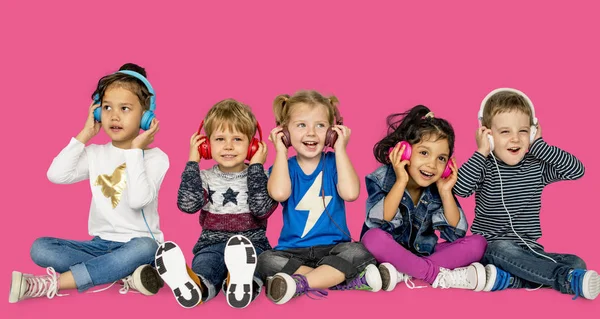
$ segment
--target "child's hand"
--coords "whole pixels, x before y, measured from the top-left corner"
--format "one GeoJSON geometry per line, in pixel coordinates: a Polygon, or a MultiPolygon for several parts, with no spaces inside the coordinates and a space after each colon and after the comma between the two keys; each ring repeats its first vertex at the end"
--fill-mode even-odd
{"type": "Polygon", "coordinates": [[[437,187],[440,194],[440,195],[446,193],[452,193],[452,190],[457,181],[458,177],[458,172],[456,163],[454,158],[452,158],[450,164],[450,168],[452,172],[451,175],[444,179],[442,178],[438,179],[436,182],[437,187]]]}
{"type": "Polygon", "coordinates": [[[335,152],[344,151],[349,141],[349,139],[351,134],[351,130],[346,126],[342,125],[335,125],[331,128],[337,133],[338,136],[333,148],[335,152]]]}
{"type": "Polygon", "coordinates": [[[405,149],[404,145],[400,146],[399,142],[393,149],[389,155],[390,163],[395,171],[396,177],[396,182],[400,182],[402,185],[406,186],[409,180],[409,176],[405,166],[410,165],[410,160],[401,160],[403,154],[405,149]]]}
{"type": "Polygon", "coordinates": [[[159,131],[159,121],[155,118],[154,120],[153,118],[151,125],[149,129],[136,137],[132,142],[131,147],[133,149],[142,149],[142,150],[146,149],[148,145],[149,145],[153,142],[155,134],[159,131]]]}
{"type": "Polygon", "coordinates": [[[93,101],[89,108],[88,116],[84,127],[81,131],[77,136],[76,139],[85,144],[92,138],[97,135],[101,127],[100,123],[95,121],[93,112],[96,108],[101,107],[101,104],[96,104],[95,105],[93,101]]]}
{"type": "Polygon", "coordinates": [[[287,153],[287,148],[283,142],[283,136],[284,138],[283,132],[283,128],[279,126],[275,128],[270,132],[269,139],[274,145],[276,149],[276,152],[283,152],[287,153]]]}
{"type": "Polygon", "coordinates": [[[537,124],[536,125],[536,129],[537,127],[536,133],[534,139],[534,141],[542,137],[542,132],[541,127],[539,123],[539,120],[537,124]]]}
{"type": "Polygon", "coordinates": [[[200,134],[196,131],[192,136],[190,140],[190,144],[189,161],[200,162],[201,158],[199,150],[199,147],[202,142],[206,140],[206,136],[200,134]]]}
{"type": "Polygon", "coordinates": [[[487,157],[490,153],[490,144],[488,139],[488,135],[491,135],[491,130],[484,126],[477,128],[476,135],[476,141],[478,149],[477,151],[485,157],[487,157]]]}
{"type": "Polygon", "coordinates": [[[253,156],[250,161],[250,165],[253,164],[260,163],[258,164],[263,164],[265,163],[268,151],[266,143],[262,141],[258,143],[258,148],[256,152],[253,156]]]}

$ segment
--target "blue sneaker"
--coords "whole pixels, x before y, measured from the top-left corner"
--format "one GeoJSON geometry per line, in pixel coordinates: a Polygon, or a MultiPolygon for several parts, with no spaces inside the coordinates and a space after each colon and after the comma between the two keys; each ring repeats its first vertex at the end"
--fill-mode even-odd
{"type": "Polygon", "coordinates": [[[570,287],[574,295],[573,300],[577,299],[580,295],[587,299],[592,300],[598,296],[600,292],[600,277],[596,271],[590,270],[578,269],[574,269],[567,274],[567,279],[570,284],[570,287]]]}
{"type": "Polygon", "coordinates": [[[483,290],[487,292],[493,291],[497,291],[506,289],[509,285],[511,281],[511,274],[491,264],[485,265],[486,279],[486,283],[483,290]]]}

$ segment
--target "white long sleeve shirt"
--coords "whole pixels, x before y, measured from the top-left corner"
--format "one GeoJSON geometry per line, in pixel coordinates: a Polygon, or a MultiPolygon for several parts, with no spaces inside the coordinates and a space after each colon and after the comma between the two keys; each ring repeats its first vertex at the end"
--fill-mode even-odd
{"type": "Polygon", "coordinates": [[[92,195],[88,224],[88,231],[91,236],[98,236],[102,239],[119,242],[126,242],[136,237],[151,237],[149,227],[157,241],[163,242],[164,238],[159,226],[158,205],[158,192],[169,165],[169,158],[159,147],[143,151],[139,149],[120,149],[109,143],[102,145],[93,145],[86,146],[73,137],[68,145],[55,157],[47,173],[48,178],[51,182],[59,184],[70,184],[89,179],[92,195]],[[148,226],[144,223],[143,210],[148,226]]]}

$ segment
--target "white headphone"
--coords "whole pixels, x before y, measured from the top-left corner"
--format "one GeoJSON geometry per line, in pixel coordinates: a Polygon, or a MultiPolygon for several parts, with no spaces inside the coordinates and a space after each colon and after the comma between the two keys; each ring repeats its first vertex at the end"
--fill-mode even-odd
{"type": "MultiPolygon", "coordinates": [[[[511,88],[498,88],[487,94],[487,96],[482,100],[478,116],[479,126],[482,127],[482,122],[484,110],[486,104],[489,99],[495,94],[499,92],[510,92],[515,93],[523,97],[531,109],[533,121],[533,125],[530,128],[530,143],[533,143],[535,137],[537,132],[537,125],[538,121],[535,116],[535,112],[533,104],[527,95],[526,95],[521,91],[511,88]]],[[[494,151],[494,146],[493,137],[490,135],[488,135],[488,138],[490,146],[490,151],[494,151]]]]}

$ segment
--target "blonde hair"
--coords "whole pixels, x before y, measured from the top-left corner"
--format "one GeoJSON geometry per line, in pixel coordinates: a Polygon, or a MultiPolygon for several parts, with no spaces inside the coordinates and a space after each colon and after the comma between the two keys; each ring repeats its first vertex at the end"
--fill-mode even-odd
{"type": "Polygon", "coordinates": [[[275,99],[273,105],[273,111],[275,115],[277,125],[284,127],[286,127],[295,106],[299,104],[304,104],[315,107],[320,105],[326,107],[328,120],[329,124],[333,126],[336,116],[338,121],[342,120],[339,114],[337,105],[339,104],[339,100],[334,96],[325,97],[316,91],[312,90],[303,90],[297,92],[292,96],[285,94],[278,95],[275,99]]]}
{"type": "Polygon", "coordinates": [[[235,130],[247,136],[248,136],[249,141],[254,137],[257,127],[257,121],[249,106],[246,105],[233,99],[225,99],[215,104],[208,112],[204,121],[204,127],[207,137],[210,137],[215,130],[220,128],[231,131],[235,130]]]}
{"type": "Polygon", "coordinates": [[[523,96],[515,92],[501,91],[491,96],[486,102],[482,118],[482,125],[490,129],[493,117],[497,114],[514,111],[519,111],[530,117],[530,125],[533,125],[533,116],[531,107],[523,96]]]}

